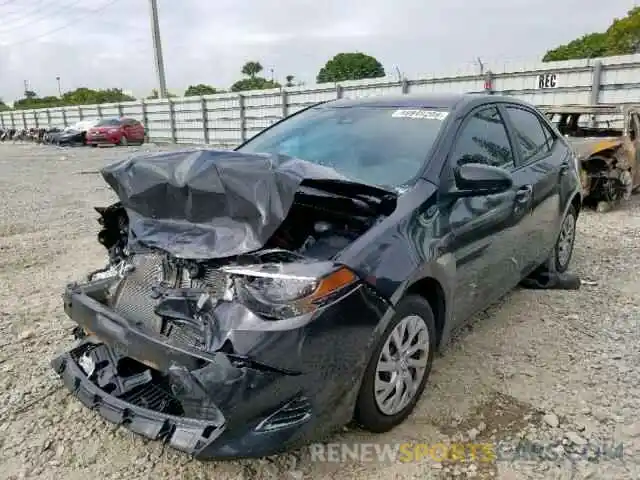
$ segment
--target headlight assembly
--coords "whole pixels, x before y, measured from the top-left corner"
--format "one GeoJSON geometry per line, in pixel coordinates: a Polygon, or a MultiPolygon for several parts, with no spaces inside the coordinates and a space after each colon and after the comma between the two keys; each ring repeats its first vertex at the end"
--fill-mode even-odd
{"type": "Polygon", "coordinates": [[[238,267],[227,267],[223,268],[228,274],[232,275],[236,298],[242,303],[257,314],[268,319],[279,320],[315,311],[343,295],[357,284],[357,276],[347,267],[337,267],[323,263],[312,264],[288,263],[268,263],[238,267]]]}

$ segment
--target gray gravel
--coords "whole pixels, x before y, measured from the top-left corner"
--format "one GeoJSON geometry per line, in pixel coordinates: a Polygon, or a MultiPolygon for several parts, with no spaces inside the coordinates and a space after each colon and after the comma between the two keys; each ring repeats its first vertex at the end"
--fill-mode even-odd
{"type": "Polygon", "coordinates": [[[104,263],[104,253],[95,240],[97,229],[93,207],[106,204],[115,198],[96,172],[104,163],[139,149],[64,149],[32,145],[0,145],[0,392],[0,478],[86,479],[209,478],[223,479],[384,478],[562,478],[625,479],[638,478],[640,462],[640,372],[639,334],[640,312],[640,195],[634,196],[629,204],[604,215],[586,211],[581,218],[573,266],[589,283],[576,292],[517,290],[481,315],[453,341],[436,363],[427,391],[410,420],[392,432],[375,436],[350,429],[335,437],[334,441],[390,443],[491,443],[503,452],[497,461],[435,462],[428,457],[419,462],[313,462],[307,449],[264,460],[201,463],[107,423],[83,407],[64,390],[48,363],[55,353],[71,346],[70,323],[62,309],[60,295],[63,285],[104,263]],[[503,448],[522,440],[546,445],[544,461],[540,456],[517,460],[503,448]],[[594,453],[594,446],[609,446],[623,442],[623,459],[605,458],[594,453]]]}

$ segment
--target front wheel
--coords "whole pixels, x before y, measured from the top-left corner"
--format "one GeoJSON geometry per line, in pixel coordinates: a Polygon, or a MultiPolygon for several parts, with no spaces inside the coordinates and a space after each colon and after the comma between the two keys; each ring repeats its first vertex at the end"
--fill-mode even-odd
{"type": "Polygon", "coordinates": [[[569,269],[575,242],[576,225],[577,217],[577,212],[575,206],[572,204],[563,221],[559,236],[553,251],[553,260],[555,263],[555,270],[560,273],[564,273],[569,269]]]}
{"type": "Polygon", "coordinates": [[[436,342],[434,316],[430,305],[424,298],[417,295],[409,295],[401,300],[396,307],[396,313],[375,347],[364,374],[355,409],[355,421],[366,430],[379,433],[388,431],[401,423],[410,415],[423,392],[431,369],[436,342]]]}
{"type": "Polygon", "coordinates": [[[128,145],[128,141],[126,136],[124,135],[122,135],[120,139],[119,144],[121,146],[126,146],[128,145]]]}

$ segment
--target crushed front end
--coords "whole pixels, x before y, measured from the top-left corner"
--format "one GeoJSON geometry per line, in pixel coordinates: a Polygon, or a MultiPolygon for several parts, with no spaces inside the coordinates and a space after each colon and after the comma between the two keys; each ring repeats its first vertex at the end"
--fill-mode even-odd
{"type": "Polygon", "coordinates": [[[107,267],[90,274],[85,282],[68,285],[64,293],[64,309],[77,326],[74,331],[77,342],[71,350],[55,358],[51,365],[81,402],[108,420],[154,440],[159,440],[198,458],[229,458],[270,455],[294,448],[327,435],[350,420],[373,332],[390,305],[351,269],[332,260],[338,252],[381,219],[363,202],[355,202],[350,209],[347,197],[326,194],[297,196],[285,213],[286,218],[260,249],[227,257],[185,258],[161,248],[132,247],[130,217],[121,202],[98,210],[103,228],[98,237],[110,255],[107,267]]]}

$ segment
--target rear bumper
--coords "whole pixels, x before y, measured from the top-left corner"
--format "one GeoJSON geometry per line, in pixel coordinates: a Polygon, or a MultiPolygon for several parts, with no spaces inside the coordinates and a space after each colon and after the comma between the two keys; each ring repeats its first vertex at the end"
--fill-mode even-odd
{"type": "Polygon", "coordinates": [[[334,431],[349,421],[359,386],[358,380],[367,360],[367,347],[384,307],[360,288],[312,323],[302,322],[287,330],[273,331],[232,331],[224,336],[235,341],[234,353],[223,353],[224,348],[205,351],[172,342],[166,337],[125,319],[99,301],[111,280],[101,280],[87,284],[69,286],[63,295],[65,311],[89,336],[82,338],[74,348],[54,359],[52,365],[70,391],[86,406],[95,410],[106,419],[150,439],[166,441],[172,447],[201,459],[255,457],[271,455],[304,445],[334,431]],[[134,376],[148,370],[154,380],[125,391],[123,386],[133,375],[122,370],[124,362],[134,363],[137,369],[134,376]],[[89,349],[97,355],[93,364],[102,366],[88,376],[81,363],[81,354],[89,349]],[[156,394],[140,393],[148,387],[157,390],[162,385],[164,389],[162,402],[156,394]],[[314,331],[327,322],[336,332],[314,331]],[[252,355],[242,352],[242,346],[251,346],[252,355]],[[356,325],[350,323],[348,318],[354,318],[356,325]]]}

